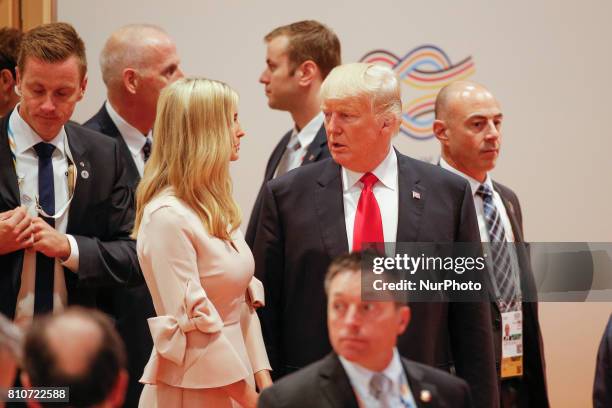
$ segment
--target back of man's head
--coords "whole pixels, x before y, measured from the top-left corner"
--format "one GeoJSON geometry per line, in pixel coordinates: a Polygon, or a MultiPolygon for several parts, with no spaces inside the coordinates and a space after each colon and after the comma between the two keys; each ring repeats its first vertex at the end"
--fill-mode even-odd
{"type": "Polygon", "coordinates": [[[25,374],[25,385],[33,387],[68,387],[70,399],[68,406],[75,407],[88,407],[98,405],[121,406],[127,382],[127,375],[125,371],[126,359],[124,346],[110,319],[100,312],[73,306],[60,314],[46,316],[35,320],[26,336],[24,352],[23,367],[25,374]]]}
{"type": "Polygon", "coordinates": [[[264,37],[265,41],[268,42],[277,37],[284,36],[288,38],[287,54],[294,69],[305,61],[310,60],[316,63],[321,73],[321,78],[324,79],[334,67],[341,64],[341,48],[339,39],[333,31],[325,25],[313,20],[306,20],[278,27],[273,30],[264,37]]]}
{"type": "Polygon", "coordinates": [[[15,70],[21,44],[22,34],[18,29],[6,27],[0,28],[0,71],[5,69],[9,70],[14,78],[15,76],[15,70]]]}
{"type": "Polygon", "coordinates": [[[153,59],[157,57],[155,53],[155,45],[161,42],[171,41],[166,32],[159,26],[148,24],[131,24],[120,28],[111,34],[107,40],[100,54],[100,67],[104,83],[110,88],[120,86],[123,80],[123,70],[127,68],[140,69],[145,69],[153,63],[153,59]]]}

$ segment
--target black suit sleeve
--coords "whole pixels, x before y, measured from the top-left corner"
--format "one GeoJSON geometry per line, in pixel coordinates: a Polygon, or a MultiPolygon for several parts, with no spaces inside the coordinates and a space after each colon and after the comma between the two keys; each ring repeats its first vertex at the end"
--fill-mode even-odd
{"type": "MultiPolygon", "coordinates": [[[[490,304],[486,302],[456,302],[449,305],[449,325],[451,348],[457,374],[468,382],[471,388],[475,407],[490,408],[499,406],[499,398],[491,318],[490,304]]],[[[456,238],[456,242],[480,242],[480,238],[474,204],[470,187],[466,181],[465,186],[465,192],[461,208],[460,226],[456,238]]]]}
{"type": "Polygon", "coordinates": [[[135,216],[134,191],[128,186],[126,168],[116,143],[114,143],[114,166],[112,174],[114,174],[112,191],[110,197],[90,216],[104,216],[105,231],[98,234],[89,236],[73,234],[78,246],[79,254],[79,268],[77,274],[81,283],[88,284],[132,284],[141,282],[142,278],[136,253],[135,241],[130,238],[135,216]]]}
{"type": "Polygon", "coordinates": [[[264,389],[260,395],[258,401],[257,408],[279,408],[284,406],[280,402],[275,388],[271,387],[267,387],[269,388],[264,389]]]}
{"type": "Polygon", "coordinates": [[[276,379],[282,374],[283,365],[281,351],[282,344],[281,325],[284,263],[284,240],[281,228],[282,223],[275,198],[269,182],[263,189],[262,207],[257,228],[257,239],[254,245],[255,275],[263,284],[266,289],[266,305],[258,310],[262,325],[262,331],[269,359],[276,379]]]}
{"type": "Polygon", "coordinates": [[[607,325],[598,350],[596,367],[593,394],[593,408],[602,408],[612,406],[612,364],[611,366],[612,357],[611,353],[612,347],[612,317],[611,315],[607,325]]]}

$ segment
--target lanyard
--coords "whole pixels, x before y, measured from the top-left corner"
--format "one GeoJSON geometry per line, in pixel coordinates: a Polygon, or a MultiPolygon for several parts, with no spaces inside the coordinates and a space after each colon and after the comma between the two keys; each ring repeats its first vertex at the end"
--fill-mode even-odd
{"type": "MultiPolygon", "coordinates": [[[[64,134],[64,148],[68,163],[68,170],[66,173],[69,198],[62,208],[52,215],[46,213],[39,203],[39,198],[37,194],[35,197],[35,209],[37,213],[46,218],[58,219],[64,215],[68,209],[74,196],[74,191],[77,179],[77,173],[75,170],[74,162],[66,136],[64,134]]],[[[16,146],[14,133],[11,128],[9,122],[7,126],[9,146],[11,151],[11,155],[15,171],[17,171],[17,165],[16,146]]],[[[18,184],[21,185],[21,180],[18,179],[18,184]]]]}

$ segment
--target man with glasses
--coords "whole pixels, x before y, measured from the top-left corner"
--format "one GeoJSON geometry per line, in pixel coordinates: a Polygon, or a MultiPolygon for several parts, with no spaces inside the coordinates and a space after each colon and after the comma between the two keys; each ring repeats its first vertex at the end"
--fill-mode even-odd
{"type": "Polygon", "coordinates": [[[53,23],[34,28],[24,35],[17,65],[17,88],[22,98],[18,106],[0,121],[0,312],[16,320],[18,324],[27,325],[35,315],[59,311],[69,304],[81,304],[96,307],[98,287],[130,283],[142,279],[138,266],[134,242],[129,237],[133,224],[133,195],[125,181],[125,168],[116,143],[111,139],[69,121],[77,102],[82,99],[87,83],[85,49],[83,42],[71,25],[64,23],[53,23]]]}

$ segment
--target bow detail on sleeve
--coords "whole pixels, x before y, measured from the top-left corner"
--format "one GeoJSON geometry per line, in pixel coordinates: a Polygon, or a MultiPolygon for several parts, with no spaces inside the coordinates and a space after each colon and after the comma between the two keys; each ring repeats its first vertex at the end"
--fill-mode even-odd
{"type": "Polygon", "coordinates": [[[196,330],[205,333],[215,333],[220,331],[224,324],[213,304],[209,301],[203,289],[199,283],[188,281],[184,302],[180,316],[167,315],[149,318],[148,322],[156,351],[163,357],[177,364],[182,364],[185,356],[187,339],[186,333],[196,330]]]}
{"type": "Polygon", "coordinates": [[[254,277],[253,277],[249,283],[247,288],[246,299],[246,303],[250,306],[255,309],[265,306],[265,298],[264,289],[263,285],[261,281],[254,277]]]}

